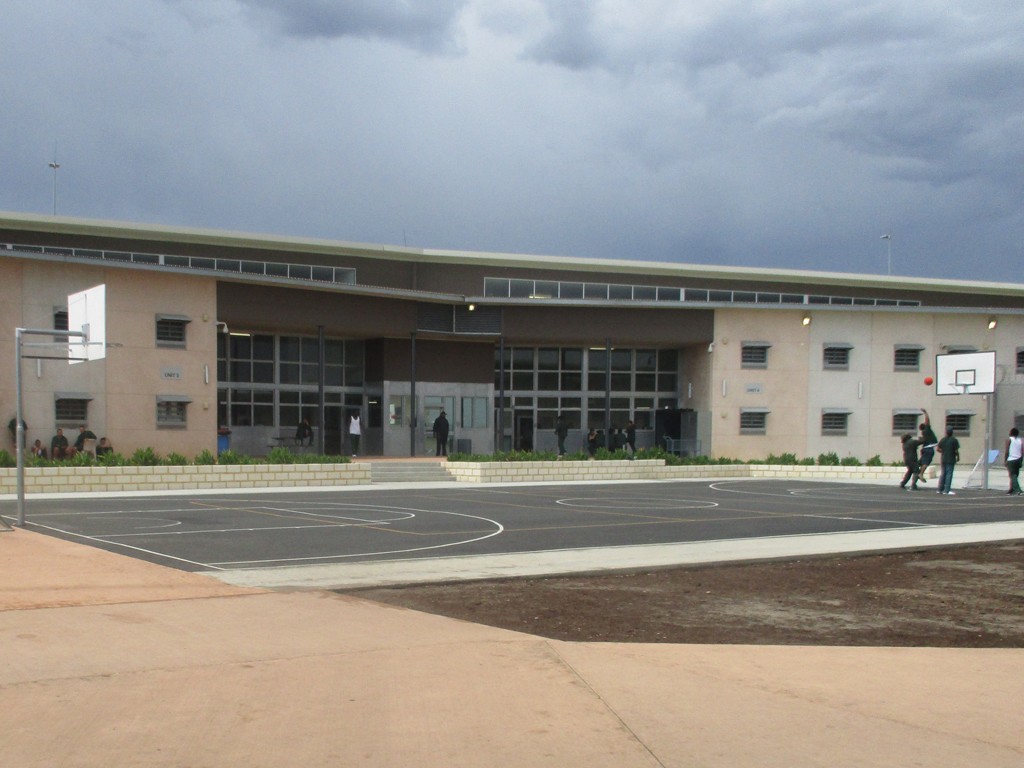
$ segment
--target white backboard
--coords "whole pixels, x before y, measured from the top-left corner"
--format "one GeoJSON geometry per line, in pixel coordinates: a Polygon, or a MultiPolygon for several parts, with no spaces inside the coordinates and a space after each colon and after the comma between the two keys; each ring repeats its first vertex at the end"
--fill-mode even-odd
{"type": "Polygon", "coordinates": [[[106,346],[105,323],[105,283],[68,296],[68,330],[87,333],[85,340],[73,336],[69,341],[69,362],[73,364],[87,360],[97,360],[105,358],[106,346]]]}
{"type": "Polygon", "coordinates": [[[996,352],[936,355],[935,395],[990,394],[995,391],[996,352]]]}

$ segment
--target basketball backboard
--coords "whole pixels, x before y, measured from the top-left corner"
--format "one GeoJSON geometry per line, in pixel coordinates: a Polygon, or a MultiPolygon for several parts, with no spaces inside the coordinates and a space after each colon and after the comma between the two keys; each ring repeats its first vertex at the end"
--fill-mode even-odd
{"type": "Polygon", "coordinates": [[[990,394],[995,391],[996,352],[988,352],[936,355],[935,395],[990,394]]]}
{"type": "Polygon", "coordinates": [[[87,360],[97,360],[105,358],[106,346],[105,323],[105,283],[68,296],[68,330],[86,333],[84,339],[74,338],[69,339],[69,363],[73,364],[87,360]]]}

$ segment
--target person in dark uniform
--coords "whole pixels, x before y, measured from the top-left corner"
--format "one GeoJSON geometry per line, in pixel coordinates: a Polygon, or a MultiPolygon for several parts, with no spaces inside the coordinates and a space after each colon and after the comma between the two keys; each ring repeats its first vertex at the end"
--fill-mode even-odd
{"type": "Polygon", "coordinates": [[[51,441],[50,457],[54,460],[62,460],[66,458],[69,443],[61,428],[58,428],[55,435],[51,441]]]}
{"type": "Polygon", "coordinates": [[[296,428],[295,441],[297,446],[312,445],[313,437],[313,432],[310,424],[308,418],[303,418],[296,428]]]}
{"type": "Polygon", "coordinates": [[[940,485],[937,494],[956,495],[951,489],[953,473],[956,465],[959,461],[959,442],[955,436],[953,429],[947,428],[945,437],[938,442],[937,449],[941,455],[941,468],[940,485]]]}
{"type": "Polygon", "coordinates": [[[81,452],[85,450],[85,445],[87,440],[95,441],[97,438],[95,434],[84,425],[79,426],[79,435],[75,442],[74,447],[76,453],[81,452]]]}
{"type": "Polygon", "coordinates": [[[566,452],[565,443],[568,433],[568,424],[563,414],[559,414],[556,420],[555,427],[555,432],[557,440],[558,450],[558,456],[561,458],[566,452]]]}
{"type": "Polygon", "coordinates": [[[433,424],[433,434],[436,440],[436,456],[447,456],[447,445],[450,427],[445,411],[443,409],[433,424]]]}
{"type": "Polygon", "coordinates": [[[918,456],[918,447],[922,444],[921,440],[914,438],[911,434],[907,433],[902,436],[901,440],[903,451],[906,471],[899,486],[906,490],[919,490],[918,485],[920,466],[918,456]],[[908,481],[912,481],[911,487],[907,486],[908,481]]]}
{"type": "Polygon", "coordinates": [[[938,443],[938,439],[930,424],[930,419],[927,411],[922,408],[922,412],[924,416],[924,422],[919,426],[921,443],[922,445],[920,458],[919,477],[919,482],[926,482],[925,472],[933,461],[935,450],[938,443]]]}

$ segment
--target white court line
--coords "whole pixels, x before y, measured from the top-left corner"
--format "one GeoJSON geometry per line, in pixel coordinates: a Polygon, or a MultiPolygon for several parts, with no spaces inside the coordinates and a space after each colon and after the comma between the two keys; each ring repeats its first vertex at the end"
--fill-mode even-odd
{"type": "Polygon", "coordinates": [[[563,499],[556,499],[555,504],[575,509],[580,508],[637,512],[647,510],[654,511],[666,511],[696,509],[707,509],[719,506],[718,502],[668,499],[659,499],[648,498],[646,504],[640,499],[630,498],[620,499],[605,497],[591,498],[581,497],[571,497],[563,499]],[[618,503],[624,504],[628,506],[611,506],[618,503]],[[663,503],[667,506],[659,506],[658,502],[663,503]]]}
{"type": "Polygon", "coordinates": [[[42,528],[87,541],[106,544],[154,556],[159,558],[172,560],[192,565],[203,568],[218,570],[224,570],[213,565],[143,548],[121,543],[122,542],[111,541],[64,530],[50,526],[33,523],[37,527],[42,528]]]}
{"type": "Polygon", "coordinates": [[[433,510],[418,510],[425,514],[437,514],[448,515],[476,520],[491,524],[496,527],[494,531],[477,537],[441,544],[419,547],[391,550],[345,554],[324,555],[294,558],[276,558],[233,561],[220,561],[214,564],[220,568],[245,566],[258,567],[297,567],[301,564],[328,560],[337,561],[360,557],[400,554],[409,554],[444,549],[485,540],[503,533],[505,529],[498,521],[480,516],[463,513],[433,510]],[[277,563],[283,565],[267,566],[271,563],[277,563]]]}
{"type": "MultiPolygon", "coordinates": [[[[103,539],[112,539],[148,536],[152,537],[169,536],[196,536],[210,534],[253,533],[294,530],[337,529],[357,527],[365,527],[365,523],[348,523],[344,524],[330,523],[332,524],[313,525],[279,526],[218,529],[204,529],[188,531],[157,531],[129,533],[92,534],[103,539]]],[[[390,523],[371,523],[373,525],[386,525],[390,523]]]]}

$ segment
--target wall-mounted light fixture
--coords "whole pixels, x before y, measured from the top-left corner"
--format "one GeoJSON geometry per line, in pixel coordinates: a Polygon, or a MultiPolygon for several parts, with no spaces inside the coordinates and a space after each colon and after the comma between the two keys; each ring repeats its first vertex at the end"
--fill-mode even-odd
{"type": "Polygon", "coordinates": [[[476,309],[475,304],[470,303],[468,306],[468,311],[472,312],[473,311],[476,309]]]}
{"type": "Polygon", "coordinates": [[[811,323],[811,318],[809,315],[805,315],[802,319],[802,325],[805,326],[809,326],[811,323]]]}
{"type": "Polygon", "coordinates": [[[987,326],[989,330],[994,330],[997,326],[997,319],[993,317],[989,319],[988,324],[987,326]]]}

